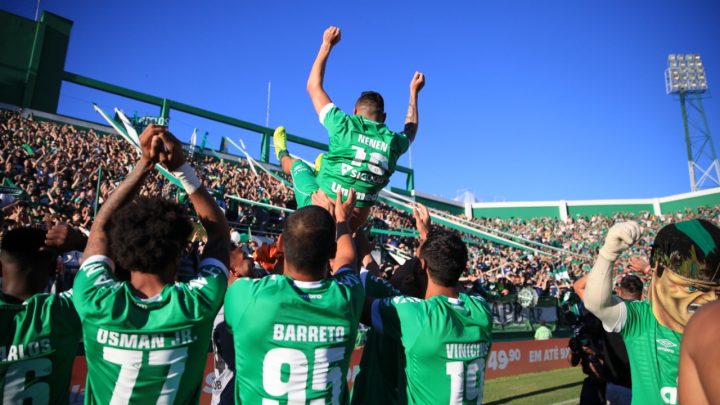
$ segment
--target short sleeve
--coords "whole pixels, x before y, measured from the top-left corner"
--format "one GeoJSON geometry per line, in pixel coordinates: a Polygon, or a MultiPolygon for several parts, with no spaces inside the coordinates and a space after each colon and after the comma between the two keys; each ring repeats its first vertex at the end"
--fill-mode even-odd
{"type": "Polygon", "coordinates": [[[71,289],[56,295],[55,297],[53,309],[53,317],[57,320],[61,320],[62,327],[70,333],[74,333],[78,335],[78,341],[82,335],[82,325],[78,314],[72,301],[73,290],[71,289]]]}
{"type": "Polygon", "coordinates": [[[360,275],[361,280],[364,287],[366,296],[374,298],[387,298],[400,295],[400,292],[396,289],[387,281],[370,274],[368,270],[362,268],[360,275]]]}
{"type": "Polygon", "coordinates": [[[234,326],[240,323],[242,317],[248,307],[249,303],[252,299],[253,293],[253,284],[259,282],[259,279],[245,278],[239,278],[230,285],[227,290],[224,301],[224,305],[225,321],[228,332],[232,334],[234,326]]]}
{"type": "Polygon", "coordinates": [[[320,113],[320,118],[322,123],[328,132],[329,139],[336,142],[348,139],[351,131],[348,115],[333,104],[331,103],[323,108],[320,113]]]}
{"type": "Polygon", "coordinates": [[[227,287],[228,271],[224,264],[218,260],[213,258],[206,258],[201,261],[197,275],[186,283],[178,283],[184,286],[189,303],[199,318],[204,318],[208,316],[215,316],[223,302],[227,287]]]}
{"type": "Polygon", "coordinates": [[[400,132],[402,133],[394,133],[393,142],[395,149],[399,156],[403,154],[408,150],[410,145],[410,140],[406,133],[400,132]]]}
{"type": "Polygon", "coordinates": [[[647,321],[654,319],[654,315],[652,314],[651,305],[645,301],[633,301],[631,302],[624,302],[626,310],[626,318],[624,324],[620,325],[619,332],[623,337],[635,337],[644,334],[647,328],[647,321]]]}
{"type": "Polygon", "coordinates": [[[423,309],[424,307],[419,299],[412,297],[402,296],[398,296],[393,298],[377,299],[373,301],[371,309],[372,323],[374,328],[379,332],[394,339],[401,340],[406,347],[411,346],[418,334],[422,329],[423,309]]]}
{"type": "Polygon", "coordinates": [[[78,314],[81,320],[95,309],[102,309],[101,305],[105,298],[114,293],[122,286],[122,282],[116,280],[113,273],[114,264],[110,258],[99,255],[95,255],[90,257],[83,262],[74,280],[73,291],[71,299],[78,314]]]}

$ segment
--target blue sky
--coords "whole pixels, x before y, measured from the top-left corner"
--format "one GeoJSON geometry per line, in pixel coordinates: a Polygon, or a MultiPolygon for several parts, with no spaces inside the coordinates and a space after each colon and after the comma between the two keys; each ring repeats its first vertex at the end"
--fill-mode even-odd
{"type": "MultiPolygon", "coordinates": [[[[420,97],[420,131],[411,152],[417,190],[450,198],[465,188],[484,201],[509,201],[656,197],[690,191],[679,103],[664,92],[663,73],[668,52],[694,52],[702,54],[711,91],[720,84],[720,2],[714,1],[451,1],[370,1],[356,2],[276,1],[253,2],[127,1],[118,2],[45,0],[40,7],[75,21],[65,70],[258,123],[265,124],[268,80],[272,82],[270,126],[285,125],[291,133],[322,141],[327,139],[305,91],[307,75],[327,25],[338,25],[344,33],[327,66],[326,87],[334,102],[349,112],[360,91],[374,89],[385,95],[389,127],[400,130],[406,110],[409,80],[416,69],[426,73],[427,84],[420,97]]],[[[89,103],[96,100],[103,108],[156,113],[155,108],[70,85],[62,86],[61,113],[98,120],[89,103]]],[[[208,145],[217,147],[220,134],[243,139],[254,154],[259,155],[259,136],[181,114],[171,115],[171,128],[181,139],[188,139],[193,127],[210,132],[208,145]]],[[[716,147],[720,147],[720,99],[708,98],[705,106],[716,147]]],[[[35,2],[4,0],[0,8],[33,18],[35,2]]],[[[315,151],[296,147],[293,151],[312,161],[315,151]]],[[[404,176],[397,172],[392,184],[404,185],[404,176]]],[[[407,154],[399,163],[409,165],[407,154]]]]}

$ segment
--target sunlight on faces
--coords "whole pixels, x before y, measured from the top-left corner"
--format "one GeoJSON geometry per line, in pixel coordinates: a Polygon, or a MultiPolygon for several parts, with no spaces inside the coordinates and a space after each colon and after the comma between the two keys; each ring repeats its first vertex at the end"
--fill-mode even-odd
{"type": "Polygon", "coordinates": [[[654,273],[650,288],[650,299],[655,317],[661,324],[675,331],[682,333],[690,318],[701,306],[717,300],[720,289],[720,283],[703,282],[681,276],[666,268],[661,277],[654,273]]]}

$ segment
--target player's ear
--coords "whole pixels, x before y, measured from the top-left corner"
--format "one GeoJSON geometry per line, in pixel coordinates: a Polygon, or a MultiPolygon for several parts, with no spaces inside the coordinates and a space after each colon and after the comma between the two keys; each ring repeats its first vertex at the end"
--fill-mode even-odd
{"type": "Polygon", "coordinates": [[[381,118],[380,122],[383,123],[387,120],[386,119],[387,114],[383,112],[381,118]]]}

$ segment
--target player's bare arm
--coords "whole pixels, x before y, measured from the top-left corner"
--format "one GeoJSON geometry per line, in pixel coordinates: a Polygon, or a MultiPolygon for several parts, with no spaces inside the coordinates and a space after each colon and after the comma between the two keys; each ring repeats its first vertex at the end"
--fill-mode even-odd
{"type": "Polygon", "coordinates": [[[334,205],[334,214],[336,221],[336,238],[337,248],[335,257],[332,268],[333,273],[344,267],[349,267],[355,271],[357,266],[356,259],[356,252],[348,220],[352,217],[355,200],[355,193],[353,189],[349,189],[347,200],[342,201],[342,193],[338,191],[336,201],[334,205]]]}
{"type": "Polygon", "coordinates": [[[112,214],[132,198],[142,185],[144,180],[153,168],[157,160],[162,143],[158,136],[165,131],[165,127],[154,125],[148,125],[140,136],[141,156],[133,170],[111,195],[102,206],[94,220],[83,256],[85,260],[94,255],[109,255],[109,245],[107,227],[112,214]]]}
{"type": "Polygon", "coordinates": [[[720,329],[717,320],[720,315],[720,301],[704,306],[694,314],[685,329],[681,345],[678,378],[678,386],[679,404],[720,404],[720,385],[718,381],[717,366],[720,359],[720,351],[715,340],[720,329]]]}
{"type": "Polygon", "coordinates": [[[319,114],[323,107],[332,102],[323,87],[323,84],[326,64],[332,48],[341,40],[341,32],[338,27],[332,26],[324,30],[323,40],[310,72],[307,83],[307,89],[316,112],[319,114]]]}
{"type": "MultiPolygon", "coordinates": [[[[221,261],[225,266],[229,266],[230,230],[225,217],[215,201],[201,184],[194,190],[186,190],[200,220],[207,233],[207,242],[203,252],[203,257],[210,257],[221,261]]],[[[169,131],[161,133],[160,137],[166,148],[159,153],[159,162],[175,174],[180,171],[194,176],[194,169],[187,165],[181,143],[169,131]]]]}
{"type": "Polygon", "coordinates": [[[414,141],[417,132],[419,120],[418,113],[418,97],[419,93],[425,84],[425,78],[423,73],[419,72],[415,72],[410,84],[410,97],[407,114],[405,120],[404,132],[408,137],[411,142],[414,141]]]}

